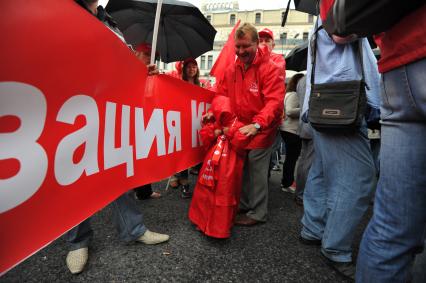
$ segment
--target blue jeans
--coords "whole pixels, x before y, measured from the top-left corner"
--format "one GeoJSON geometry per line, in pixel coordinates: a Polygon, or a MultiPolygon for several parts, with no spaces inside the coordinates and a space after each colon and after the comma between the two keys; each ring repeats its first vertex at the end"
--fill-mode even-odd
{"type": "Polygon", "coordinates": [[[329,134],[313,130],[313,137],[315,154],[312,166],[310,169],[303,197],[304,203],[304,215],[302,219],[302,226],[301,237],[311,240],[322,240],[321,253],[332,261],[341,262],[352,262],[352,251],[351,247],[356,228],[368,207],[371,196],[376,184],[375,168],[368,140],[366,126],[364,125],[354,133],[336,134],[329,134]]]}
{"type": "Polygon", "coordinates": [[[388,72],[383,75],[383,100],[381,109],[382,129],[381,143],[380,176],[376,196],[373,216],[363,236],[358,259],[357,274],[357,282],[404,282],[410,278],[410,270],[415,254],[423,244],[426,225],[426,86],[425,82],[426,74],[426,58],[388,72]]]}
{"type": "MultiPolygon", "coordinates": [[[[113,215],[114,221],[118,231],[120,239],[126,242],[130,242],[135,240],[145,233],[147,230],[143,223],[143,218],[142,214],[139,210],[133,197],[133,191],[128,192],[123,194],[112,203],[113,215]]],[[[90,224],[90,217],[71,230],[65,235],[66,240],[70,245],[70,250],[75,250],[81,248],[88,247],[90,241],[93,236],[93,231],[90,224]]]]}

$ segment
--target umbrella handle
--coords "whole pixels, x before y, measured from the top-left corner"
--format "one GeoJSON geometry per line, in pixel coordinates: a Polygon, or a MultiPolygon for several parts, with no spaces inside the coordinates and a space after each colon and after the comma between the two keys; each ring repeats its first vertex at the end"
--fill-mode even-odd
{"type": "Polygon", "coordinates": [[[152,43],[151,55],[150,64],[154,64],[155,62],[155,55],[157,42],[159,25],[160,15],[161,17],[162,0],[158,0],[157,5],[156,14],[154,24],[153,36],[152,43]]]}

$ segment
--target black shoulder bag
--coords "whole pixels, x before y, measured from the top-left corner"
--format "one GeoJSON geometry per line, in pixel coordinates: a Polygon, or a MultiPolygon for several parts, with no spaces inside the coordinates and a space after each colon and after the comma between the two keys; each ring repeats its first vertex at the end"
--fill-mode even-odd
{"type": "Polygon", "coordinates": [[[365,88],[366,87],[362,59],[362,43],[360,39],[357,44],[361,68],[362,76],[361,80],[357,80],[317,84],[314,83],[315,77],[315,69],[317,45],[317,41],[316,34],[318,31],[316,22],[316,30],[314,35],[313,54],[311,78],[311,89],[309,105],[308,119],[313,128],[319,131],[333,133],[343,133],[356,131],[361,125],[365,116],[367,102],[365,88]]]}

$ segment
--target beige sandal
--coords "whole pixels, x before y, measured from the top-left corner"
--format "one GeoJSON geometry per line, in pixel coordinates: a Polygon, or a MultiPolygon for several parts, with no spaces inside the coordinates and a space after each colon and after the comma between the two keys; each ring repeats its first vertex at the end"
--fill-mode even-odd
{"type": "Polygon", "coordinates": [[[155,199],[161,198],[162,195],[160,193],[156,192],[152,192],[152,195],[151,193],[150,198],[155,199]]]}

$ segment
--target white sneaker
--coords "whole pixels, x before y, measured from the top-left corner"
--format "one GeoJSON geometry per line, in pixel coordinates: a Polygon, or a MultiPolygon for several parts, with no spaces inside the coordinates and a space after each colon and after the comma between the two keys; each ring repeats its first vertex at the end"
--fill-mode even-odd
{"type": "Polygon", "coordinates": [[[68,268],[72,274],[77,274],[82,272],[88,260],[88,248],[87,247],[83,248],[82,248],[68,252],[66,259],[66,263],[68,268]]]}
{"type": "Polygon", "coordinates": [[[296,188],[289,186],[291,187],[287,187],[281,186],[281,190],[284,192],[290,193],[294,194],[296,190],[296,188]]]}
{"type": "Polygon", "coordinates": [[[148,245],[152,245],[157,244],[168,241],[169,239],[169,235],[152,232],[148,230],[146,230],[146,232],[135,241],[141,242],[148,245]]]}

